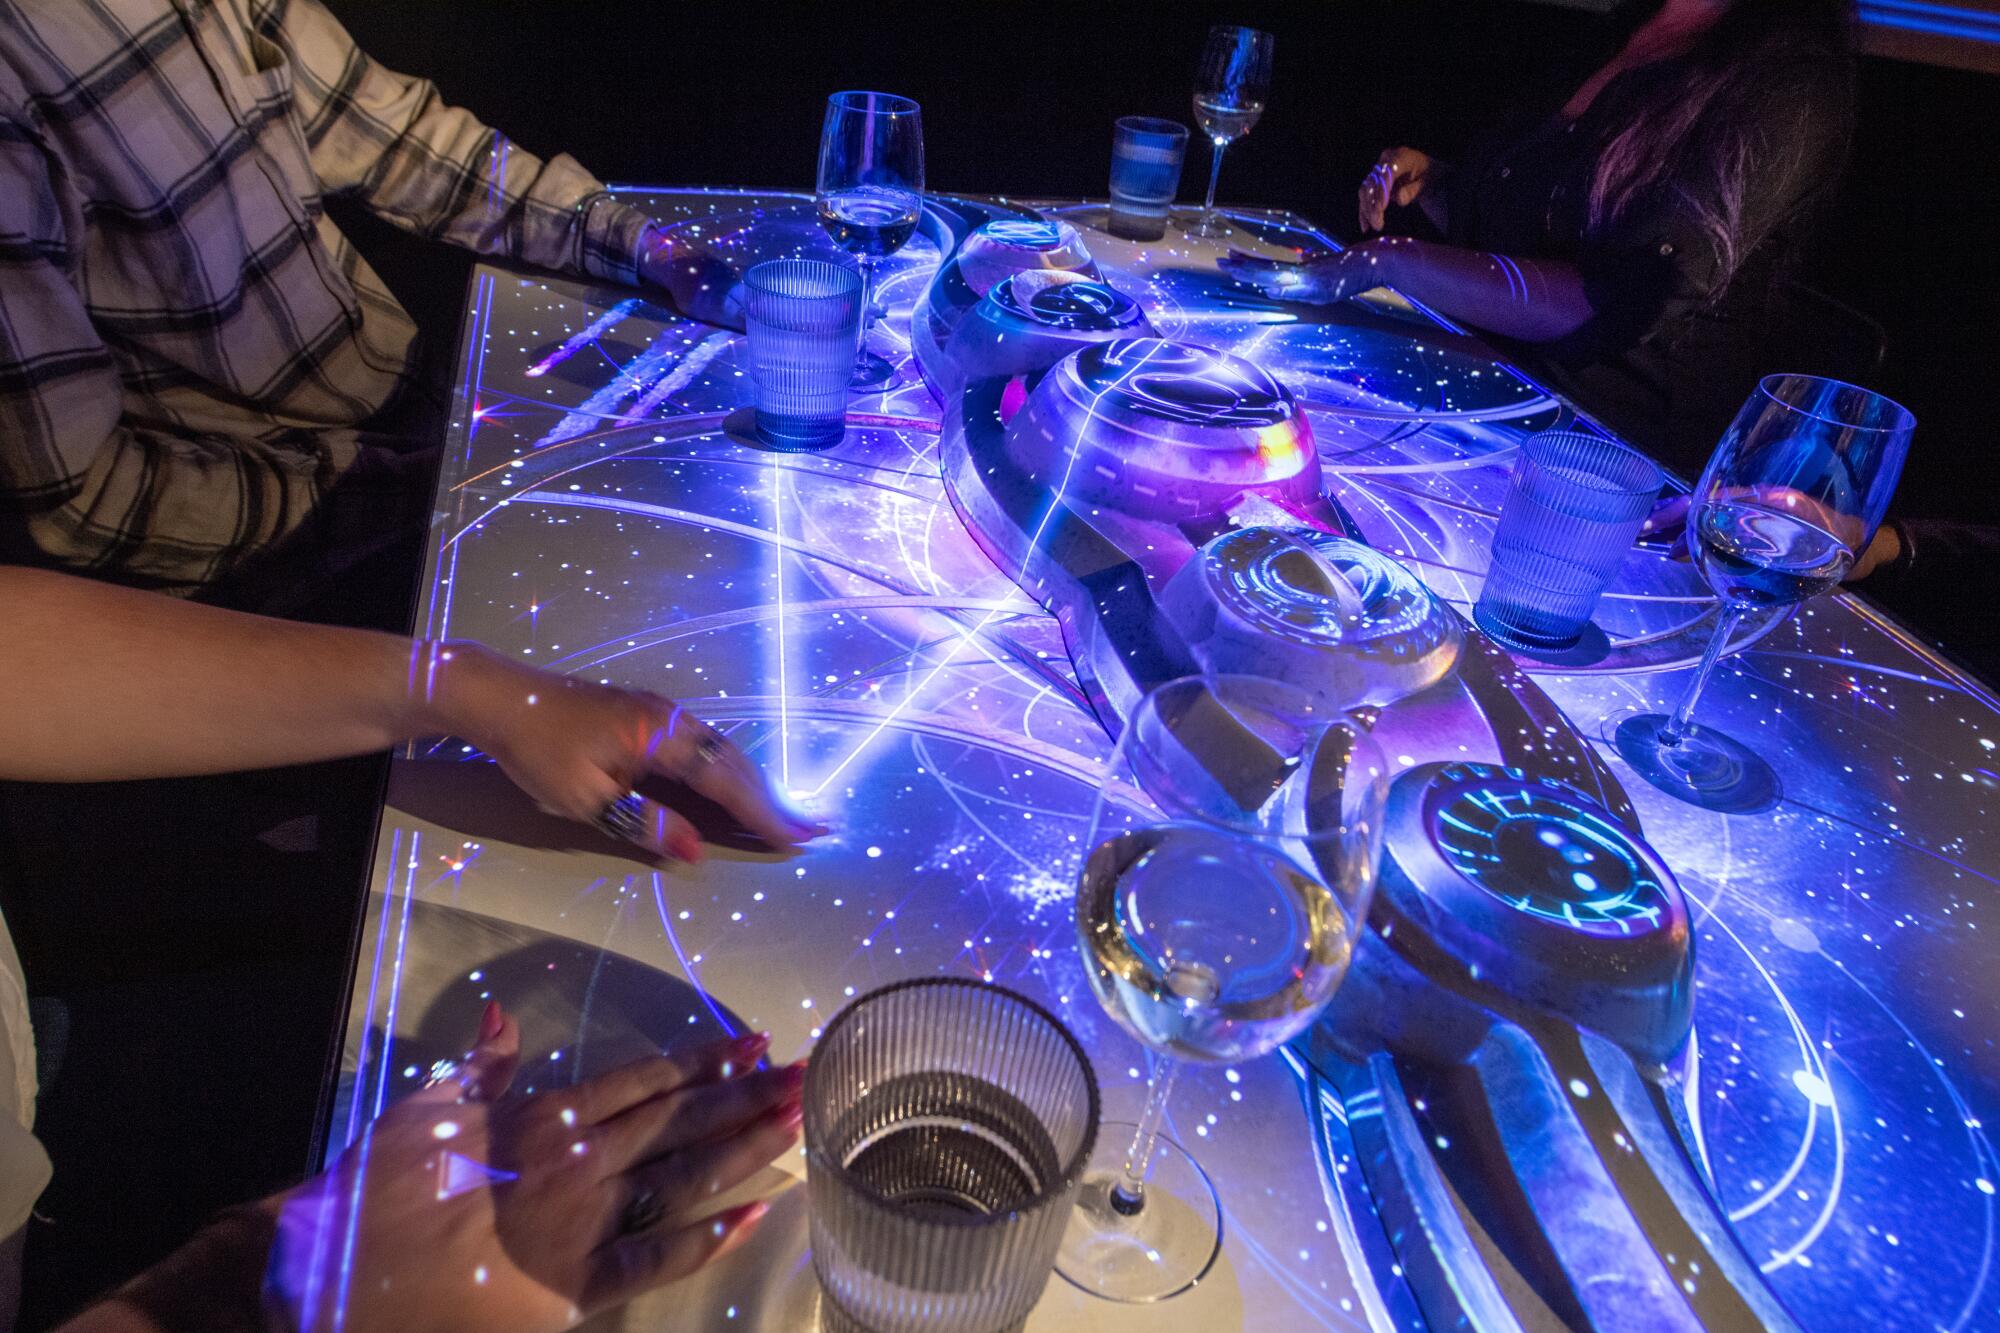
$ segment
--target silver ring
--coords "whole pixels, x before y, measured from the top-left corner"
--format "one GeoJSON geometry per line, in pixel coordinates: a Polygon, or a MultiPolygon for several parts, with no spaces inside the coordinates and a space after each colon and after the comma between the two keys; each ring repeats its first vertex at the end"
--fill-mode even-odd
{"type": "Polygon", "coordinates": [[[624,1208],[620,1221],[621,1233],[629,1235],[644,1232],[659,1224],[664,1219],[667,1210],[663,1202],[655,1191],[643,1187],[635,1192],[624,1208]]]}
{"type": "Polygon", "coordinates": [[[641,841],[646,834],[645,799],[635,790],[630,790],[610,802],[593,820],[594,826],[612,838],[630,841],[641,841]]]}
{"type": "Polygon", "coordinates": [[[466,1062],[441,1058],[432,1064],[422,1087],[426,1090],[449,1084],[457,1084],[461,1101],[471,1098],[474,1092],[473,1084],[466,1074],[466,1062]]]}

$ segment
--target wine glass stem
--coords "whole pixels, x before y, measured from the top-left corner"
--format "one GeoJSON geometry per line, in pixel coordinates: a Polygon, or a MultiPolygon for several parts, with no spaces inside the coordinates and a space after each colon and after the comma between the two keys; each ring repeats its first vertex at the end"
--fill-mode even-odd
{"type": "Polygon", "coordinates": [[[1678,747],[1692,728],[1693,713],[1716,664],[1725,650],[1734,631],[1749,608],[1742,605],[1725,603],[1718,617],[1717,625],[1693,678],[1667,723],[1657,733],[1658,744],[1667,750],[1678,747]]]}
{"type": "Polygon", "coordinates": [[[1179,1069],[1178,1061],[1162,1056],[1158,1060],[1145,1105],[1123,1164],[1119,1181],[1112,1189],[1110,1199],[1113,1209],[1125,1216],[1137,1215],[1144,1206],[1144,1185],[1152,1164],[1155,1143],[1162,1124],[1165,1108],[1179,1069]]]}
{"type": "Polygon", "coordinates": [[[862,279],[861,299],[862,303],[861,326],[857,350],[856,367],[857,375],[865,374],[869,367],[868,335],[875,320],[874,302],[875,290],[875,268],[876,260],[874,256],[863,255],[857,257],[862,279]]]}
{"type": "Polygon", "coordinates": [[[1213,141],[1214,147],[1212,155],[1210,179],[1208,183],[1203,214],[1204,226],[1213,226],[1216,220],[1215,201],[1221,163],[1228,141],[1218,139],[1213,141]]]}

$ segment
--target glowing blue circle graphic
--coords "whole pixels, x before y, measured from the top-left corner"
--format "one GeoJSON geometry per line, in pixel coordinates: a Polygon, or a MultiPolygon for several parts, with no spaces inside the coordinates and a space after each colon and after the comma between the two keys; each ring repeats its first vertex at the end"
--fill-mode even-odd
{"type": "Polygon", "coordinates": [[[1443,782],[1474,779],[1449,793],[1432,808],[1429,833],[1443,855],[1468,881],[1519,911],[1591,935],[1635,936],[1657,930],[1668,918],[1668,891],[1633,837],[1600,813],[1555,785],[1508,779],[1485,781],[1464,766],[1453,766],[1440,775],[1443,782]]]}
{"type": "MultiPolygon", "coordinates": [[[[1427,588],[1407,568],[1355,540],[1299,527],[1274,535],[1269,529],[1242,529],[1218,538],[1203,552],[1218,598],[1257,629],[1295,643],[1318,644],[1376,640],[1423,629],[1436,623],[1443,613],[1427,588]]],[[[1435,648],[1439,635],[1430,635],[1429,646],[1435,648]]]]}
{"type": "Polygon", "coordinates": [[[1037,270],[1017,274],[995,286],[988,295],[1001,309],[1029,323],[1069,331],[1105,332],[1134,327],[1144,318],[1133,299],[1103,283],[1085,279],[1073,279],[1061,271],[1037,270]]]}
{"type": "Polygon", "coordinates": [[[1069,243],[1075,236],[1075,230],[1066,223],[1025,219],[1005,219],[986,223],[976,234],[994,243],[1020,249],[1041,250],[1054,249],[1069,243]]]}

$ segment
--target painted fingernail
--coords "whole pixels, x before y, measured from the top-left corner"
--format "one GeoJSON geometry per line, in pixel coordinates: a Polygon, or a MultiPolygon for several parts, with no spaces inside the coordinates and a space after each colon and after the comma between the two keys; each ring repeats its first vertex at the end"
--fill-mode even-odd
{"type": "Polygon", "coordinates": [[[489,999],[484,1008],[478,1030],[477,1042],[482,1043],[491,1040],[499,1035],[504,1025],[504,1014],[498,1002],[489,999]]]}
{"type": "Polygon", "coordinates": [[[700,837],[691,830],[679,830],[669,837],[666,844],[668,851],[679,859],[689,863],[698,863],[704,858],[704,849],[700,837]]]}
{"type": "Polygon", "coordinates": [[[794,1101],[782,1106],[776,1118],[777,1125],[788,1133],[797,1133],[802,1126],[804,1110],[802,1102],[794,1101]]]}
{"type": "Polygon", "coordinates": [[[759,1032],[740,1036],[730,1043],[727,1049],[728,1060],[741,1066],[746,1067],[761,1058],[770,1045],[771,1037],[769,1033],[759,1032]]]}

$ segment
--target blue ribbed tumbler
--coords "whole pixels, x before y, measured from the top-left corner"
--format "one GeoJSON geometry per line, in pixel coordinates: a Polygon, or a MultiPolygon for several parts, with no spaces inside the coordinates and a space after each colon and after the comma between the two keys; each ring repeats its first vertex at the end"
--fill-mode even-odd
{"type": "Polygon", "coordinates": [[[1498,521],[1487,580],[1473,615],[1481,628],[1504,645],[1530,654],[1561,653],[1578,645],[1600,597],[1617,574],[1666,478],[1655,463],[1623,444],[1571,431],[1548,431],[1525,440],[1498,521]]]}
{"type": "Polygon", "coordinates": [[[1107,227],[1114,235],[1141,240],[1157,240],[1165,235],[1170,208],[1178,189],[1188,137],[1187,127],[1175,121],[1130,115],[1115,121],[1113,152],[1109,185],[1110,201],[1107,227]]]}
{"type": "Polygon", "coordinates": [[[810,1062],[804,1094],[804,1130],[811,1218],[812,1263],[821,1289],[819,1328],[826,1333],[999,1333],[1020,1328],[1047,1284],[1098,1131],[1099,1095],[1088,1061],[1071,1035],[1044,1008],[1002,987],[955,979],[927,978],[891,985],[859,998],[833,1018],[810,1062]]]}
{"type": "Polygon", "coordinates": [[[822,261],[786,258],[753,266],[745,277],[746,318],[751,366],[755,381],[756,434],[767,446],[784,451],[808,451],[829,448],[843,439],[845,411],[860,337],[863,300],[861,275],[850,267],[822,261]]]}

